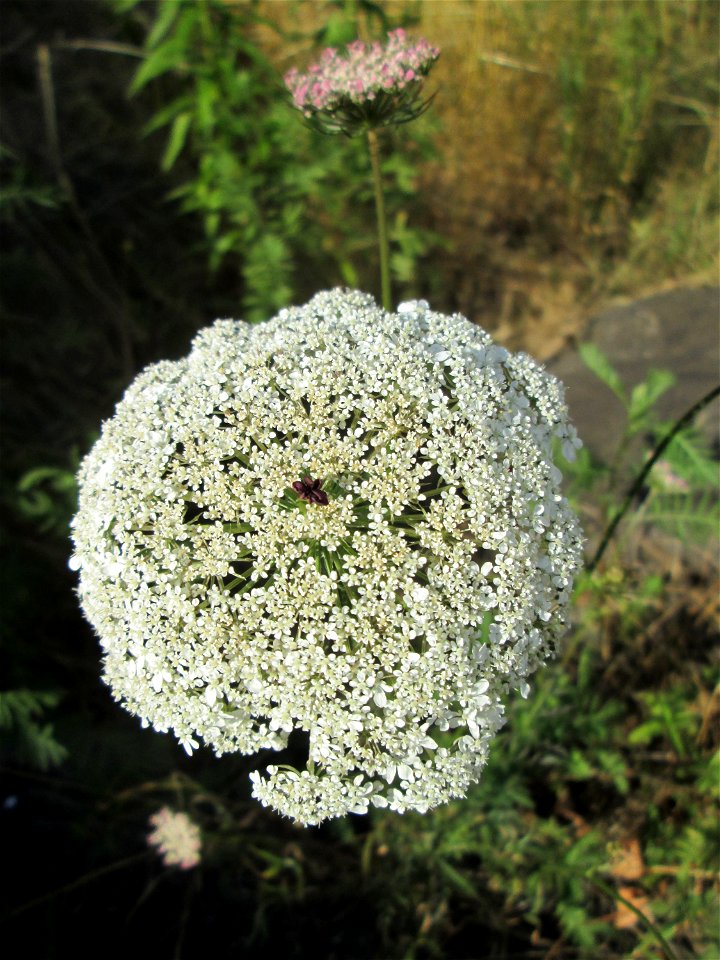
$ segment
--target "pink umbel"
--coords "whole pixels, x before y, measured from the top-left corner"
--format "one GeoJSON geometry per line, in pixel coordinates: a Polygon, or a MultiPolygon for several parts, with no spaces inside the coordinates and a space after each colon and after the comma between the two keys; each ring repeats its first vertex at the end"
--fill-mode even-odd
{"type": "Polygon", "coordinates": [[[358,39],[348,46],[344,55],[334,48],[329,48],[324,51],[319,62],[311,66],[305,74],[293,68],[285,76],[285,82],[292,95],[294,105],[308,117],[313,117],[320,113],[331,113],[336,109],[354,105],[361,107],[368,105],[377,99],[397,98],[409,90],[414,92],[439,56],[439,50],[424,39],[410,40],[401,28],[389,33],[387,43],[376,42],[368,44],[358,39]]]}
{"type": "Polygon", "coordinates": [[[184,812],[176,812],[165,806],[150,817],[150,824],[153,829],[147,836],[148,843],[156,849],[167,866],[177,866],[183,869],[190,869],[200,863],[201,839],[199,827],[184,812]]]}

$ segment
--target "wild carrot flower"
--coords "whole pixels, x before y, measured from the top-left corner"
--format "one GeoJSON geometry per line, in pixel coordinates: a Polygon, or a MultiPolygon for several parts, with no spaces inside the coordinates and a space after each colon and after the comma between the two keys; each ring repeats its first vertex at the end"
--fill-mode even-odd
{"type": "Polygon", "coordinates": [[[420,114],[430,101],[421,101],[422,82],[439,55],[439,50],[424,39],[410,41],[402,28],[389,33],[386,45],[377,42],[367,44],[360,40],[351,43],[343,54],[333,48],[326,49],[318,62],[302,74],[294,67],[285,76],[285,82],[292,95],[294,104],[304,115],[327,131],[342,131],[349,135],[382,126],[408,122],[420,114]]]}
{"type": "Polygon", "coordinates": [[[401,304],[396,313],[383,312],[366,294],[340,290],[323,293],[259,326],[224,319],[199,334],[187,359],[153,365],[134,381],[80,470],[80,507],[73,525],[81,602],[104,648],[104,676],[116,699],[158,731],[172,730],[190,753],[202,740],[218,754],[282,748],[293,730],[306,732],[310,756],[303,771],[277,765],[252,775],[255,796],[305,825],[375,806],[422,811],[463,794],[479,776],[511,691],[527,695],[529,675],[549,656],[565,624],[574,571],[580,563],[581,530],[560,489],[561,475],[552,458],[556,440],[569,458],[579,442],[568,421],[561,385],[524,354],[511,355],[465,318],[434,313],[423,301],[401,304]]]}
{"type": "Polygon", "coordinates": [[[155,847],[167,866],[178,866],[182,869],[189,869],[200,863],[201,840],[199,828],[184,812],[176,812],[165,806],[150,817],[150,824],[152,829],[147,838],[149,845],[155,847]]]}

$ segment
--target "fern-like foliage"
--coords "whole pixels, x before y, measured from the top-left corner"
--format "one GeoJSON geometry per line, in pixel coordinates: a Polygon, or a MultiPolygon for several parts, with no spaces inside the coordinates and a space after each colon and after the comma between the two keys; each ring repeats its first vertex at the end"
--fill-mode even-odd
{"type": "Polygon", "coordinates": [[[719,535],[720,529],[720,466],[705,438],[696,430],[686,430],[675,437],[666,452],[665,457],[656,464],[649,478],[650,492],[643,511],[645,520],[684,542],[689,541],[706,545],[719,535]]]}
{"type": "Polygon", "coordinates": [[[56,706],[60,699],[59,693],[47,691],[33,691],[26,689],[0,691],[0,730],[3,734],[3,752],[9,753],[20,761],[27,763],[44,771],[61,763],[67,757],[67,750],[55,737],[52,724],[42,722],[46,711],[56,706]]]}
{"type": "MultiPolygon", "coordinates": [[[[708,441],[696,427],[690,426],[678,433],[648,475],[640,508],[629,514],[626,523],[650,525],[684,544],[710,545],[720,530],[720,464],[708,441]]],[[[641,465],[623,461],[623,455],[636,450],[630,442],[633,438],[646,437],[650,441],[648,456],[671,430],[674,423],[661,420],[657,410],[657,402],[674,383],[675,378],[669,371],[650,370],[645,379],[630,390],[626,387],[606,356],[594,344],[582,344],[578,351],[589,370],[611,390],[623,405],[626,416],[624,434],[620,439],[613,471],[604,469],[584,451],[570,470],[569,495],[577,497],[588,491],[596,493],[598,484],[608,479],[637,475],[641,465]]],[[[624,495],[622,488],[610,490],[607,505],[609,517],[624,495]]]]}

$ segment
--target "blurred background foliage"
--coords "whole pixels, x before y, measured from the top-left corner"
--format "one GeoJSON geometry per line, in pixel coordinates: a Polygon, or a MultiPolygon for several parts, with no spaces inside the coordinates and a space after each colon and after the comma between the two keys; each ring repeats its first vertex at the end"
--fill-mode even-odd
{"type": "MultiPolygon", "coordinates": [[[[342,282],[375,291],[377,272],[369,165],[362,141],[325,137],[309,129],[287,104],[281,74],[311,61],[323,46],[379,36],[400,24],[442,47],[430,84],[434,108],[417,123],[382,136],[396,299],[425,295],[440,310],[460,309],[506,343],[548,358],[578,334],[591,307],[618,293],[633,296],[671,284],[716,281],[719,5],[701,0],[474,2],[467,0],[228,2],[220,0],[4,0],[1,49],[0,196],[4,403],[2,501],[3,564],[0,717],[3,785],[0,814],[8,884],[0,930],[6,943],[21,937],[27,956],[50,957],[69,944],[75,956],[121,956],[141,945],[147,955],[193,957],[213,943],[232,956],[583,958],[717,958],[718,754],[717,452],[698,431],[683,432],[667,450],[600,569],[579,579],[573,631],[527,701],[513,703],[483,779],[467,798],[423,816],[377,813],[299,830],[250,800],[247,776],[258,758],[185,756],[171,739],[140,728],[101,686],[97,641],[79,615],[67,563],[77,464],[132,377],[150,361],[183,355],[194,332],[217,316],[267,317],[280,306],[342,282]],[[148,816],[165,802],[192,813],[204,829],[204,864],[190,874],[166,870],[144,844],[148,816]]],[[[627,427],[606,463],[583,451],[567,480],[593,546],[616,508],[637,457],[637,437],[651,446],[668,428],[655,409],[673,376],[654,371],[628,394],[601,353],[584,349],[588,373],[611,388],[626,409],[627,427]]]]}

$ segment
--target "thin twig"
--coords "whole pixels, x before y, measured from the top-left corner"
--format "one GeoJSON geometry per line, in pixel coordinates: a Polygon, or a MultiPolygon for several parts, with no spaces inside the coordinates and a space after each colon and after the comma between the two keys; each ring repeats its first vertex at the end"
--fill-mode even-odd
{"type": "Polygon", "coordinates": [[[189,880],[186,886],[185,894],[183,900],[183,907],[178,928],[178,932],[173,956],[174,960],[181,960],[183,943],[188,919],[190,912],[190,904],[194,891],[197,880],[197,874],[194,874],[189,880]]]}
{"type": "Polygon", "coordinates": [[[56,41],[52,43],[52,48],[57,49],[88,50],[105,53],[112,53],[129,56],[141,59],[145,59],[146,53],[143,49],[132,45],[113,41],[96,41],[88,39],[77,39],[73,40],[66,40],[56,41]]]}
{"type": "MultiPolygon", "coordinates": [[[[36,51],[37,64],[43,114],[50,157],[58,179],[62,180],[62,165],[60,153],[54,87],[52,81],[50,50],[47,44],[39,44],[36,51]]],[[[66,184],[62,183],[63,188],[66,189],[66,184]]]]}
{"type": "Polygon", "coordinates": [[[141,860],[146,859],[151,855],[151,851],[147,850],[133,855],[102,867],[88,873],[68,884],[32,900],[13,910],[3,919],[8,920],[46,902],[80,887],[102,876],[141,860]]]}

